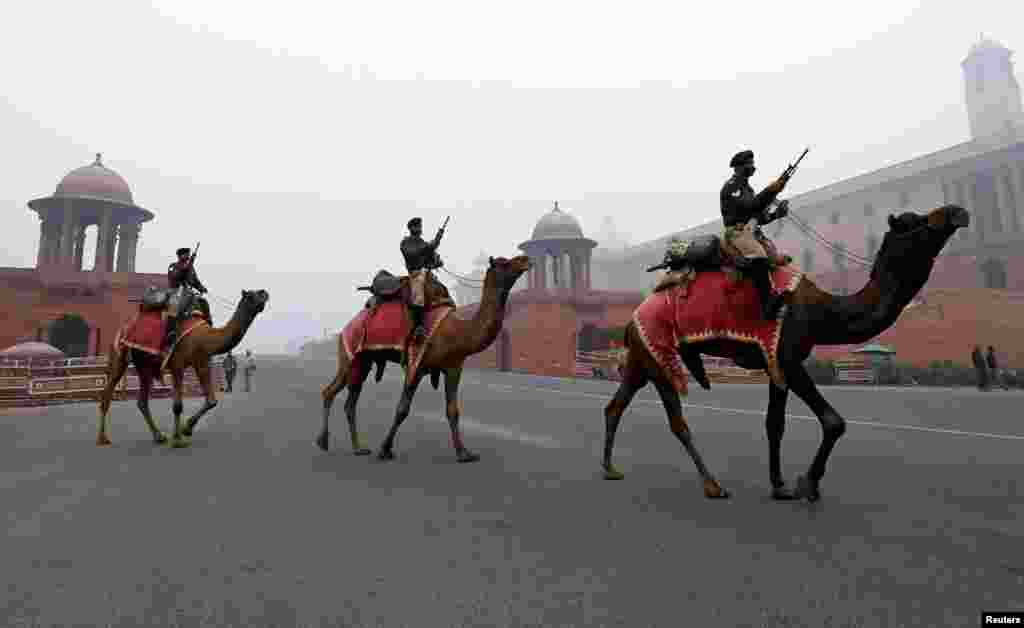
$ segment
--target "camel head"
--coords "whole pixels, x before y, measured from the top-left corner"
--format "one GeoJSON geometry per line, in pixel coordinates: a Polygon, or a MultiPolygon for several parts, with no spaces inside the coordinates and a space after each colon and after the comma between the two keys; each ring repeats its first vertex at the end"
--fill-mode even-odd
{"type": "Polygon", "coordinates": [[[238,307],[244,313],[252,320],[265,309],[266,304],[269,300],[269,293],[264,290],[251,291],[241,290],[241,300],[238,307]]]}
{"type": "Polygon", "coordinates": [[[927,280],[931,272],[936,258],[956,231],[969,225],[970,219],[969,212],[960,206],[947,205],[934,209],[924,215],[906,211],[898,216],[890,215],[888,219],[889,228],[876,255],[871,274],[872,278],[878,278],[885,286],[898,291],[908,298],[917,293],[927,280]]]}
{"type": "Polygon", "coordinates": [[[531,259],[527,256],[521,255],[510,259],[499,257],[490,257],[487,277],[493,277],[500,292],[506,293],[510,291],[518,279],[531,268],[532,264],[531,259]]]}

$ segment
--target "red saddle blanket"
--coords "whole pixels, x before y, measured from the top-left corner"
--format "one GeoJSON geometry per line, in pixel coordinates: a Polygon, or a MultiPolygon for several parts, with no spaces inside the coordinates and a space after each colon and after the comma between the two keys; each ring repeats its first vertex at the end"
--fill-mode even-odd
{"type": "MultiPolygon", "coordinates": [[[[120,328],[115,339],[115,346],[121,348],[125,347],[135,349],[157,356],[164,355],[161,351],[162,341],[166,334],[167,323],[160,311],[140,311],[133,319],[120,328]]],[[[195,314],[180,323],[178,331],[178,337],[174,345],[167,353],[164,360],[164,366],[178,343],[195,329],[202,325],[207,325],[206,320],[195,314]]]]}
{"type": "Polygon", "coordinates": [[[425,341],[421,344],[410,343],[412,324],[407,315],[405,305],[399,301],[388,301],[377,305],[369,309],[364,308],[344,327],[341,335],[345,352],[351,363],[350,378],[360,378],[365,375],[357,370],[361,367],[359,361],[352,358],[366,351],[394,350],[404,355],[406,364],[406,383],[411,382],[418,368],[422,355],[440,324],[455,309],[449,306],[440,306],[429,309],[424,316],[424,324],[427,334],[425,341]]]}
{"type": "MultiPolygon", "coordinates": [[[[765,320],[761,317],[759,296],[751,280],[745,277],[738,277],[731,271],[698,271],[692,280],[652,294],[634,311],[632,319],[646,348],[658,363],[679,394],[687,393],[687,377],[678,349],[681,344],[723,339],[758,345],[766,361],[768,375],[779,387],[786,388],[785,380],[777,364],[777,349],[786,306],[781,307],[775,320],[765,320]]],[[[771,275],[773,290],[776,294],[793,291],[804,274],[796,267],[790,264],[775,269],[771,275]]]]}

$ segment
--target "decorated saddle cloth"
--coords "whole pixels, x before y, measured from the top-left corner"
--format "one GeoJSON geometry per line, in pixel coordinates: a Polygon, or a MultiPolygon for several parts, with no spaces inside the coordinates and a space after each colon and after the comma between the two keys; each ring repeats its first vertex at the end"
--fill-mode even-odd
{"type": "Polygon", "coordinates": [[[416,373],[424,352],[441,322],[455,309],[447,304],[432,307],[424,313],[424,326],[427,333],[426,338],[420,345],[411,340],[412,324],[407,314],[405,305],[399,301],[386,301],[369,308],[362,309],[341,331],[342,343],[353,370],[350,376],[354,379],[361,379],[365,374],[359,372],[360,362],[354,358],[364,351],[393,350],[403,355],[406,374],[406,383],[410,383],[416,373]]]}
{"type": "MultiPolygon", "coordinates": [[[[650,295],[634,312],[632,319],[646,348],[681,395],[687,393],[687,377],[679,352],[681,344],[724,339],[758,345],[765,359],[768,375],[776,385],[786,389],[785,380],[777,363],[777,352],[782,323],[788,306],[782,305],[775,320],[764,320],[761,315],[758,293],[751,280],[738,274],[731,267],[723,270],[708,270],[677,275],[670,281],[663,280],[663,287],[650,295]]],[[[804,274],[793,264],[775,267],[771,275],[773,293],[793,292],[804,274]]]]}
{"type": "Polygon", "coordinates": [[[118,331],[114,342],[116,347],[135,349],[156,356],[163,356],[161,369],[165,368],[167,363],[180,342],[197,328],[208,325],[201,312],[197,310],[179,324],[177,338],[173,346],[166,352],[161,352],[161,346],[167,332],[167,321],[161,311],[155,310],[145,310],[141,308],[134,318],[121,327],[118,331]]]}

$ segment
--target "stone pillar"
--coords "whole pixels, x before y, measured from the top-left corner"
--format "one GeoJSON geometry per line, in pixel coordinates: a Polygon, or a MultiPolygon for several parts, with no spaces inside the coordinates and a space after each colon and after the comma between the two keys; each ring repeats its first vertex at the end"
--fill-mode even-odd
{"type": "Polygon", "coordinates": [[[104,268],[106,272],[113,272],[115,256],[119,237],[118,229],[119,225],[115,224],[111,224],[109,238],[110,246],[107,252],[104,268]]]}
{"type": "Polygon", "coordinates": [[[73,268],[77,271],[81,271],[83,264],[84,249],[85,233],[87,225],[79,224],[75,227],[73,268]]]}
{"type": "Polygon", "coordinates": [[[569,254],[570,278],[570,282],[571,288],[574,293],[579,291],[581,287],[580,274],[580,260],[578,252],[575,251],[569,254]]]}
{"type": "Polygon", "coordinates": [[[999,170],[999,174],[997,180],[997,186],[1001,193],[1001,206],[1004,218],[1005,230],[1008,232],[1019,232],[1021,228],[1018,208],[1019,196],[1015,190],[1014,173],[1012,166],[1006,165],[999,170]]]}
{"type": "Polygon", "coordinates": [[[112,225],[112,209],[108,207],[102,210],[99,222],[97,228],[97,242],[94,269],[95,272],[102,272],[106,270],[105,261],[108,255],[108,251],[112,251],[113,247],[111,242],[110,233],[112,225]]]}
{"type": "Polygon", "coordinates": [[[585,262],[585,290],[590,291],[592,288],[592,271],[591,267],[592,261],[592,250],[588,250],[586,253],[585,262]]]}
{"type": "Polygon", "coordinates": [[[65,205],[61,230],[61,238],[59,251],[56,265],[64,267],[70,267],[73,262],[75,228],[78,222],[76,213],[70,200],[66,200],[65,205]]]}
{"type": "Polygon", "coordinates": [[[117,252],[116,272],[123,273],[134,273],[138,238],[141,227],[140,223],[124,223],[119,226],[120,238],[120,246],[117,252]]]}
{"type": "Polygon", "coordinates": [[[50,253],[52,247],[51,242],[52,233],[54,224],[52,220],[48,217],[44,215],[40,222],[40,235],[37,259],[37,268],[40,268],[48,264],[50,253]]]}

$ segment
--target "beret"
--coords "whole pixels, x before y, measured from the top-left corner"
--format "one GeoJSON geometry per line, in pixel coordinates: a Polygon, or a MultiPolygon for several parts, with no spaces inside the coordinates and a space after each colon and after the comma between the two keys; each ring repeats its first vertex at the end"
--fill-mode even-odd
{"type": "Polygon", "coordinates": [[[177,249],[176,254],[178,256],[187,255],[191,253],[190,248],[181,248],[177,249]]]}
{"type": "Polygon", "coordinates": [[[754,160],[754,153],[750,150],[744,150],[734,155],[730,162],[730,167],[738,167],[754,160]]]}
{"type": "Polygon", "coordinates": [[[414,217],[408,221],[407,226],[408,228],[412,228],[415,225],[421,225],[423,220],[419,217],[414,217]]]}

